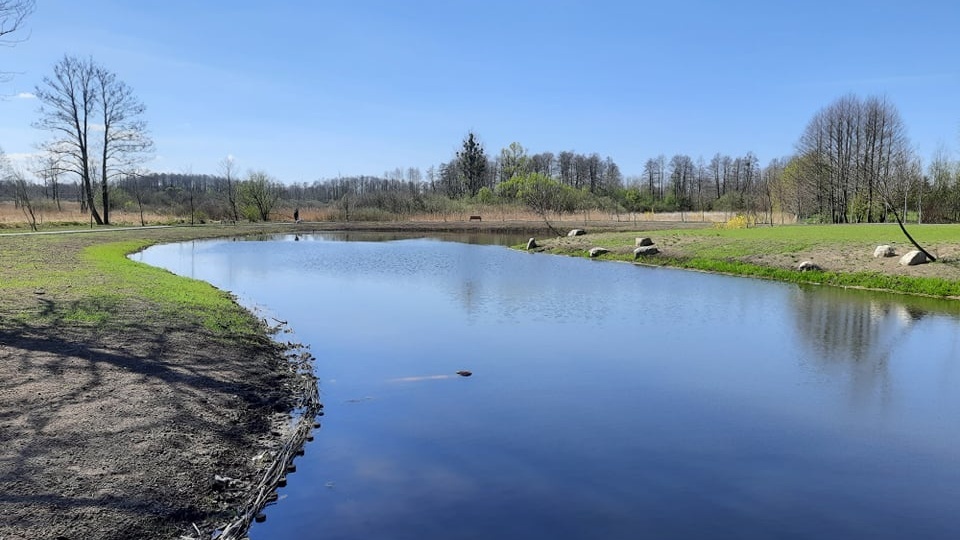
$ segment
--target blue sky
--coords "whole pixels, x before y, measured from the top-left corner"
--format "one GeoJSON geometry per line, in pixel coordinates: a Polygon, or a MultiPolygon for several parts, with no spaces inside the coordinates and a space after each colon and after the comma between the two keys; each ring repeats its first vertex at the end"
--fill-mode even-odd
{"type": "Polygon", "coordinates": [[[232,154],[241,170],[261,169],[286,183],[357,174],[377,175],[397,167],[428,167],[450,159],[469,130],[475,131],[491,156],[515,140],[532,152],[570,150],[613,157],[626,175],[640,174],[646,158],[681,153],[708,159],[716,152],[736,156],[752,150],[763,162],[790,154],[805,125],[817,110],[848,93],[885,96],[899,109],[916,150],[925,161],[942,145],[956,158],[960,136],[960,3],[949,1],[671,1],[651,2],[575,1],[379,1],[257,2],[85,0],[37,0],[37,10],[27,23],[30,39],[12,48],[0,47],[0,70],[18,73],[0,88],[0,144],[14,159],[33,152],[45,134],[29,126],[36,118],[37,101],[17,94],[30,93],[63,54],[91,56],[131,85],[148,108],[146,117],[157,146],[152,171],[215,173],[222,158],[232,154]]]}

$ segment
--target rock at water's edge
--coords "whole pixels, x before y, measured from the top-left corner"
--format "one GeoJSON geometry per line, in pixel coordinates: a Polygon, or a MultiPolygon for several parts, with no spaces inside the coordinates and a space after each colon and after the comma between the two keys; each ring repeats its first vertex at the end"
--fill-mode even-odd
{"type": "Polygon", "coordinates": [[[798,265],[797,270],[802,272],[811,271],[820,271],[824,270],[819,266],[811,261],[803,261],[798,265]]]}
{"type": "Polygon", "coordinates": [[[638,247],[633,251],[634,255],[634,260],[642,256],[655,255],[659,253],[659,249],[657,247],[650,245],[638,247]]]}
{"type": "Polygon", "coordinates": [[[584,235],[586,234],[586,231],[582,229],[574,229],[570,231],[569,231],[567,235],[568,237],[572,237],[584,235]]]}
{"type": "Polygon", "coordinates": [[[526,248],[527,250],[534,249],[538,247],[538,245],[535,240],[535,238],[530,238],[527,243],[526,248]]]}
{"type": "Polygon", "coordinates": [[[635,240],[635,245],[638,246],[652,246],[654,243],[651,238],[647,237],[637,237],[635,240]]]}
{"type": "Polygon", "coordinates": [[[589,255],[592,259],[593,258],[598,256],[609,252],[609,250],[605,248],[599,247],[594,247],[589,250],[589,255]]]}

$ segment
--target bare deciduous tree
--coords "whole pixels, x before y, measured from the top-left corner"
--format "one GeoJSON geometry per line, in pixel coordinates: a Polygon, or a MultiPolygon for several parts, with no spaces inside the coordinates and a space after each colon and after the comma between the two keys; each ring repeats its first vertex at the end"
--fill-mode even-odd
{"type": "Polygon", "coordinates": [[[863,100],[854,95],[848,95],[837,100],[817,113],[808,125],[797,146],[808,169],[807,176],[813,179],[820,208],[830,212],[830,221],[837,223],[852,221],[885,221],[888,212],[893,214],[903,233],[911,243],[931,260],[936,260],[907,232],[897,203],[897,189],[905,196],[909,190],[910,164],[915,162],[903,122],[896,108],[884,98],[871,97],[863,100]]]}
{"type": "Polygon", "coordinates": [[[13,179],[15,186],[15,200],[16,206],[19,206],[27,219],[32,230],[36,232],[38,229],[37,222],[36,209],[30,196],[29,189],[30,187],[23,175],[20,171],[14,171],[13,175],[13,179]]]}
{"type": "Polygon", "coordinates": [[[102,133],[100,153],[100,180],[104,223],[109,225],[109,181],[119,175],[126,174],[136,169],[144,160],[153,147],[153,143],[147,132],[146,122],[142,118],[146,108],[135,96],[131,88],[125,83],[117,79],[116,75],[101,66],[96,66],[94,72],[94,81],[100,116],[102,133]]]}
{"type": "Polygon", "coordinates": [[[229,211],[234,222],[239,221],[239,216],[237,207],[236,186],[236,164],[233,155],[228,155],[219,164],[220,170],[226,180],[227,195],[229,211]]]}
{"type": "Polygon", "coordinates": [[[44,145],[45,150],[56,157],[61,171],[77,174],[80,179],[87,206],[96,224],[109,224],[109,183],[111,179],[135,169],[145,158],[152,147],[142,116],[145,108],[135,97],[131,89],[113,74],[90,59],[66,56],[53,67],[53,77],[44,77],[42,84],[36,87],[36,95],[40,103],[40,119],[33,125],[54,134],[44,145]],[[102,217],[95,204],[94,176],[98,176],[102,205],[102,217]],[[100,130],[102,137],[91,135],[100,130]]]}
{"type": "Polygon", "coordinates": [[[103,220],[93,203],[93,191],[91,183],[89,125],[94,120],[95,92],[92,62],[82,61],[74,57],[66,56],[54,66],[53,77],[44,77],[42,86],[38,86],[35,93],[41,104],[40,112],[41,118],[34,124],[37,128],[53,132],[53,138],[44,145],[45,150],[56,157],[62,171],[75,173],[79,176],[87,207],[96,223],[102,224],[103,220]]]}

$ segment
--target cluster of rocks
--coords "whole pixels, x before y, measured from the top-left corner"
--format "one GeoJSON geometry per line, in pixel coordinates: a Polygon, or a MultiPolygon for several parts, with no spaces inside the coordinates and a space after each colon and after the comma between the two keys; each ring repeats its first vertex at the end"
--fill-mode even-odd
{"type": "MultiPolygon", "coordinates": [[[[899,264],[905,266],[913,266],[923,264],[929,262],[928,258],[922,251],[916,250],[912,250],[903,255],[899,260],[899,264]]],[[[893,257],[897,255],[896,251],[891,245],[878,245],[872,254],[876,258],[884,258],[893,257]]],[[[797,270],[802,272],[809,271],[821,271],[824,269],[812,261],[803,261],[797,266],[797,270]]]]}
{"type": "Polygon", "coordinates": [[[635,260],[641,257],[655,255],[659,253],[659,249],[654,244],[651,238],[647,237],[637,237],[635,240],[635,245],[636,247],[633,252],[635,260]]]}
{"type": "MultiPolygon", "coordinates": [[[[646,256],[658,255],[660,251],[654,244],[651,238],[647,237],[637,237],[635,240],[635,247],[633,253],[635,260],[646,256]]],[[[589,249],[588,254],[590,258],[596,258],[611,251],[606,248],[597,246],[589,249]]],[[[566,237],[571,237],[582,236],[587,234],[584,229],[572,229],[567,233],[566,237]]],[[[532,250],[540,247],[535,238],[529,238],[525,249],[532,250]]]]}
{"type": "MultiPolygon", "coordinates": [[[[904,254],[900,259],[899,264],[905,266],[913,266],[929,262],[928,257],[921,251],[915,249],[904,254]]],[[[873,256],[876,258],[887,257],[893,257],[897,255],[896,251],[891,245],[880,245],[875,248],[873,256]]]]}
{"type": "MultiPolygon", "coordinates": [[[[638,237],[635,241],[636,248],[633,250],[634,260],[644,256],[650,256],[658,254],[660,252],[650,237],[638,237]]],[[[594,258],[609,252],[608,249],[601,247],[593,247],[588,251],[589,257],[594,258]]],[[[572,236],[576,230],[570,232],[569,236],[572,236]]]]}

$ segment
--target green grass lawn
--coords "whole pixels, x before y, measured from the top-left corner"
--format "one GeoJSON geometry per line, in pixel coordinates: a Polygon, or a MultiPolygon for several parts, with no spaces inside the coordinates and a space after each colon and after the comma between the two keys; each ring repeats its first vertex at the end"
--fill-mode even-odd
{"type": "Polygon", "coordinates": [[[259,335],[263,330],[253,316],[234,302],[232,296],[204,282],[174,275],[168,271],[131,260],[126,256],[159,242],[172,242],[199,238],[258,232],[256,228],[236,228],[197,227],[101,232],[85,234],[41,235],[0,237],[0,313],[6,319],[23,323],[36,322],[50,324],[59,321],[70,324],[124,326],[145,318],[201,324],[215,336],[259,335]]]}
{"type": "MultiPolygon", "coordinates": [[[[803,225],[768,227],[761,226],[741,229],[684,229],[664,231],[649,231],[649,235],[658,237],[659,244],[682,243],[689,246],[690,256],[717,257],[734,257],[752,255],[794,253],[816,248],[829,247],[873,247],[880,244],[889,243],[906,245],[908,242],[896,224],[856,224],[852,225],[803,225]]],[[[924,246],[934,248],[941,243],[960,244],[960,225],[946,225],[908,225],[908,231],[924,246]]],[[[632,244],[635,237],[646,235],[642,229],[636,232],[622,233],[602,233],[591,236],[603,247],[632,244]]]]}

